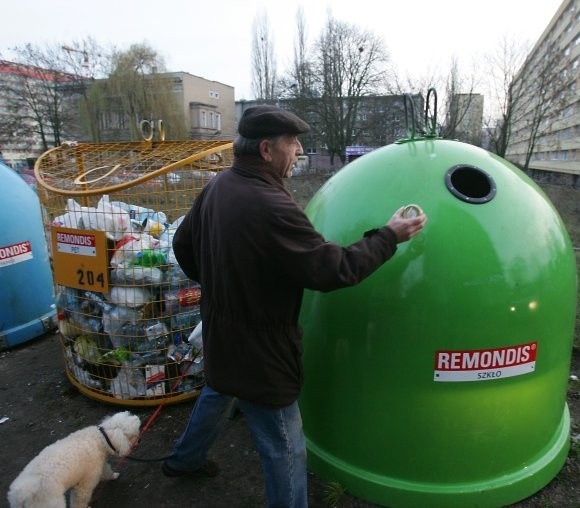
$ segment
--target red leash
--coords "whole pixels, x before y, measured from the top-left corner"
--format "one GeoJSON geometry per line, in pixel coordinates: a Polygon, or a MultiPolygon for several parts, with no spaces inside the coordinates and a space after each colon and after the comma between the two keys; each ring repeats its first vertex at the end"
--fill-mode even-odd
{"type": "MultiPolygon", "coordinates": [[[[120,468],[127,458],[131,459],[130,454],[141,439],[144,434],[150,426],[161,411],[165,404],[165,400],[160,403],[160,404],[142,428],[139,434],[136,438],[131,445],[129,452],[121,458],[117,464],[120,468]]],[[[177,379],[171,390],[173,392],[178,388],[191,366],[198,357],[200,353],[199,351],[177,379]]]]}
{"type": "MultiPolygon", "coordinates": [[[[117,468],[122,467],[126,459],[141,460],[130,457],[130,454],[140,440],[143,435],[147,430],[161,411],[165,404],[165,400],[163,400],[154,412],[143,426],[138,436],[131,444],[129,452],[120,458],[120,459],[117,463],[117,468]]],[[[178,388],[191,366],[198,357],[200,353],[200,352],[190,361],[188,366],[184,370],[182,374],[178,377],[171,389],[172,392],[178,388]]],[[[91,501],[92,504],[97,501],[101,490],[104,486],[105,482],[101,482],[94,491],[91,501]]],[[[148,462],[162,460],[169,457],[165,457],[161,459],[147,460],[142,460],[148,462]]]]}

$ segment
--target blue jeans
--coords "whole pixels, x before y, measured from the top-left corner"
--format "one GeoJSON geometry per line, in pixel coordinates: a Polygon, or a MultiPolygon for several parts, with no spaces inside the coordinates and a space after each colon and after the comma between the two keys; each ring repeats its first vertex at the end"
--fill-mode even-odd
{"type": "MultiPolygon", "coordinates": [[[[307,508],[307,486],[306,449],[301,417],[297,402],[282,408],[272,408],[240,399],[238,404],[245,417],[260,455],[263,469],[268,507],[273,508],[307,508]]],[[[194,407],[185,430],[175,445],[172,457],[165,462],[172,468],[183,471],[193,471],[207,462],[207,454],[223,425],[226,411],[234,397],[219,393],[206,385],[202,390],[194,407]]]]}

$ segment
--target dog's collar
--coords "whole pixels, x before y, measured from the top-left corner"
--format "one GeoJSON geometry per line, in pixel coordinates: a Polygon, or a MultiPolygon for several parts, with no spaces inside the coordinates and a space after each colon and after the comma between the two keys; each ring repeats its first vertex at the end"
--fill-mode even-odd
{"type": "Polygon", "coordinates": [[[97,428],[101,433],[105,439],[108,445],[114,452],[118,454],[118,452],[116,448],[114,447],[105,431],[101,426],[97,426],[97,428]]]}

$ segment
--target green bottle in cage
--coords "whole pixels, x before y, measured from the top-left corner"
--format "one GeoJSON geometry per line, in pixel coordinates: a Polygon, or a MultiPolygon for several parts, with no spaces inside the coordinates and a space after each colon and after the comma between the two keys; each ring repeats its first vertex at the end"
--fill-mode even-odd
{"type": "Polygon", "coordinates": [[[134,263],[136,265],[154,267],[152,266],[166,265],[168,261],[165,253],[151,249],[145,249],[138,253],[135,258],[134,263]]]}

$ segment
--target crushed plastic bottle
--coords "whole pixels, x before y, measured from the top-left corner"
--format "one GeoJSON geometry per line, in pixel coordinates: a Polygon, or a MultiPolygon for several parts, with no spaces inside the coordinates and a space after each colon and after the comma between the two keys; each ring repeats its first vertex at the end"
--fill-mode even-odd
{"type": "Polygon", "coordinates": [[[94,302],[91,298],[87,299],[80,290],[62,286],[58,286],[57,292],[55,298],[55,302],[58,309],[66,311],[66,317],[70,325],[79,329],[84,333],[90,333],[97,334],[102,331],[102,326],[101,317],[102,309],[94,306],[94,302]]]}
{"type": "Polygon", "coordinates": [[[119,370],[118,375],[111,381],[110,392],[118,399],[128,399],[146,396],[146,386],[145,377],[141,374],[140,369],[129,367],[125,367],[120,369],[119,370]]]}
{"type": "Polygon", "coordinates": [[[189,279],[178,264],[169,264],[165,273],[164,276],[163,286],[165,290],[176,290],[185,289],[192,286],[195,282],[189,279]]]}
{"type": "Polygon", "coordinates": [[[134,347],[134,343],[145,336],[145,331],[142,322],[143,313],[134,308],[123,306],[112,306],[109,311],[105,312],[103,316],[103,329],[109,336],[114,348],[125,348],[130,349],[134,347]]]}
{"type": "Polygon", "coordinates": [[[137,266],[139,265],[127,266],[121,265],[111,270],[110,280],[112,284],[121,285],[144,285],[159,286],[163,281],[163,272],[159,268],[150,266],[137,266]]]}
{"type": "Polygon", "coordinates": [[[171,327],[173,331],[179,331],[184,334],[190,333],[201,321],[201,315],[200,311],[199,306],[197,306],[185,312],[178,313],[171,316],[171,327]]]}

